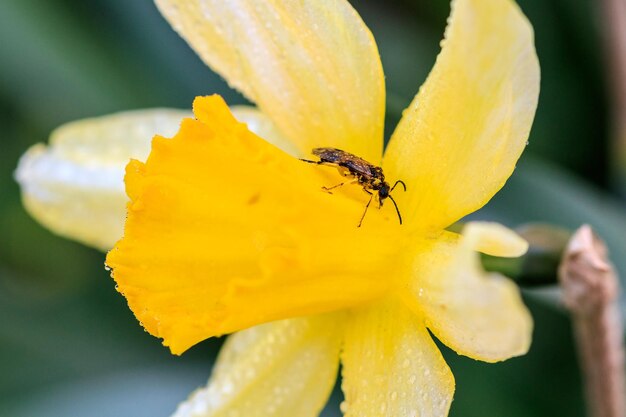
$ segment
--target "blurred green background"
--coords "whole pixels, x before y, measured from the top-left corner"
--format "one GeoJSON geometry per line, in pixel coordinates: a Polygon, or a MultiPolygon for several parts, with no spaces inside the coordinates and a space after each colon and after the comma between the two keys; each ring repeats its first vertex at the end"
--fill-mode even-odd
{"type": "MultiPolygon", "coordinates": [[[[0,233],[0,416],[168,416],[186,395],[205,382],[221,340],[211,340],[198,345],[181,357],[174,357],[138,325],[103,267],[103,254],[50,234],[26,214],[19,201],[19,189],[11,176],[20,156],[32,144],[46,140],[51,129],[71,120],[135,108],[162,107],[189,108],[194,96],[218,92],[232,104],[245,101],[209,71],[163,20],[150,0],[1,0],[0,11],[0,233]]],[[[608,112],[599,13],[593,0],[520,0],[520,5],[535,27],[537,48],[542,68],[542,88],[539,107],[527,151],[508,185],[479,215],[514,226],[531,221],[546,221],[570,228],[589,221],[607,240],[619,270],[626,276],[626,206],[612,196],[608,166],[609,153],[608,112]]],[[[583,416],[582,392],[568,317],[556,306],[532,294],[526,296],[536,322],[533,347],[527,356],[494,365],[482,364],[443,349],[458,382],[451,416],[583,416]]],[[[433,65],[450,7],[446,0],[361,0],[352,2],[375,34],[381,52],[388,90],[388,134],[433,65]]],[[[336,389],[325,416],[337,416],[340,394],[336,389]]]]}

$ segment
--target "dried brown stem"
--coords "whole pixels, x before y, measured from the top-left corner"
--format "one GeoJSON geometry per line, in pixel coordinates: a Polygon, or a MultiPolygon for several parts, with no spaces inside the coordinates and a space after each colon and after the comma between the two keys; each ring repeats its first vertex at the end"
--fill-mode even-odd
{"type": "Polygon", "coordinates": [[[611,157],[617,184],[622,195],[626,198],[626,0],[599,0],[602,14],[602,27],[604,31],[605,51],[607,64],[609,96],[611,103],[612,135],[611,157]]]}
{"type": "Polygon", "coordinates": [[[617,302],[619,286],[615,270],[608,260],[608,253],[605,245],[593,232],[589,226],[584,225],[572,237],[564,254],[559,270],[559,279],[563,292],[564,303],[572,315],[574,330],[584,377],[589,417],[626,417],[624,370],[623,330],[617,302]]]}

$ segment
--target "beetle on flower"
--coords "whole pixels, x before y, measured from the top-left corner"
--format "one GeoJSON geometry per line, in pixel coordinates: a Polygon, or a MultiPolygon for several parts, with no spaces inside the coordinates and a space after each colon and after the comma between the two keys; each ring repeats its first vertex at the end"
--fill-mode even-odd
{"type": "MultiPolygon", "coordinates": [[[[538,100],[539,72],[531,26],[512,0],[454,0],[442,50],[431,73],[401,119],[383,155],[384,76],[372,34],[346,0],[300,1],[156,0],[162,14],[210,67],[257,105],[259,110],[231,111],[218,95],[194,100],[194,118],[185,118],[173,138],[155,137],[146,163],[133,160],[126,169],[126,192],[130,198],[124,236],[106,256],[115,281],[142,325],[178,355],[206,338],[237,332],[226,341],[207,387],[194,393],[178,410],[176,416],[316,416],[328,399],[341,358],[345,416],[446,416],[454,393],[454,379],[427,329],[457,353],[490,363],[526,353],[529,348],[533,323],[514,284],[502,276],[481,271],[477,251],[496,256],[521,256],[528,245],[512,231],[493,223],[468,223],[459,235],[445,228],[483,205],[505,184],[526,144],[538,100]],[[354,225],[367,199],[359,187],[345,186],[329,195],[320,189],[342,178],[335,172],[301,163],[313,148],[339,148],[382,168],[387,176],[405,181],[407,192],[395,195],[405,220],[400,226],[392,206],[373,211],[362,228],[354,225]]],[[[18,175],[25,189],[25,203],[37,215],[48,204],[37,186],[37,160],[51,158],[40,148],[23,159],[18,175]]],[[[90,243],[97,238],[61,222],[57,216],[43,219],[50,226],[90,243]]],[[[56,187],[62,202],[71,201],[77,187],[56,187]]],[[[116,118],[89,124],[99,130],[120,124],[116,118]]],[[[135,119],[140,124],[146,121],[144,113],[135,119]]]]}

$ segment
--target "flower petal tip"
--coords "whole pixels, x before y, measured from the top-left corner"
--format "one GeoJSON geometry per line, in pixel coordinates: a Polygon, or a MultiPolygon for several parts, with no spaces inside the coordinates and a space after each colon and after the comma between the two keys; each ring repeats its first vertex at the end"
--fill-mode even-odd
{"type": "Polygon", "coordinates": [[[474,221],[466,224],[463,229],[463,236],[464,240],[472,249],[488,255],[500,257],[509,257],[513,258],[523,256],[528,250],[529,246],[528,242],[514,231],[498,223],[492,222],[482,222],[474,221]]]}

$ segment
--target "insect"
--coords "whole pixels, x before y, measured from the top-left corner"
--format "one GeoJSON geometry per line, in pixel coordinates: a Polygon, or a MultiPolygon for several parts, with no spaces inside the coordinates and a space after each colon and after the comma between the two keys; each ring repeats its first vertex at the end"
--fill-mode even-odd
{"type": "Polygon", "coordinates": [[[340,187],[347,183],[358,183],[370,197],[357,227],[360,227],[366,214],[375,193],[377,193],[379,204],[379,210],[382,206],[386,198],[390,198],[394,205],[399,219],[400,224],[402,224],[402,218],[397,205],[390,193],[394,190],[397,185],[401,183],[406,193],[406,186],[404,182],[400,180],[396,181],[392,187],[386,182],[382,168],[374,165],[355,155],[345,151],[335,148],[314,148],[311,153],[320,158],[319,162],[305,159],[301,159],[302,161],[313,164],[335,166],[343,176],[353,178],[353,181],[341,183],[331,187],[321,187],[327,192],[340,187]]]}

